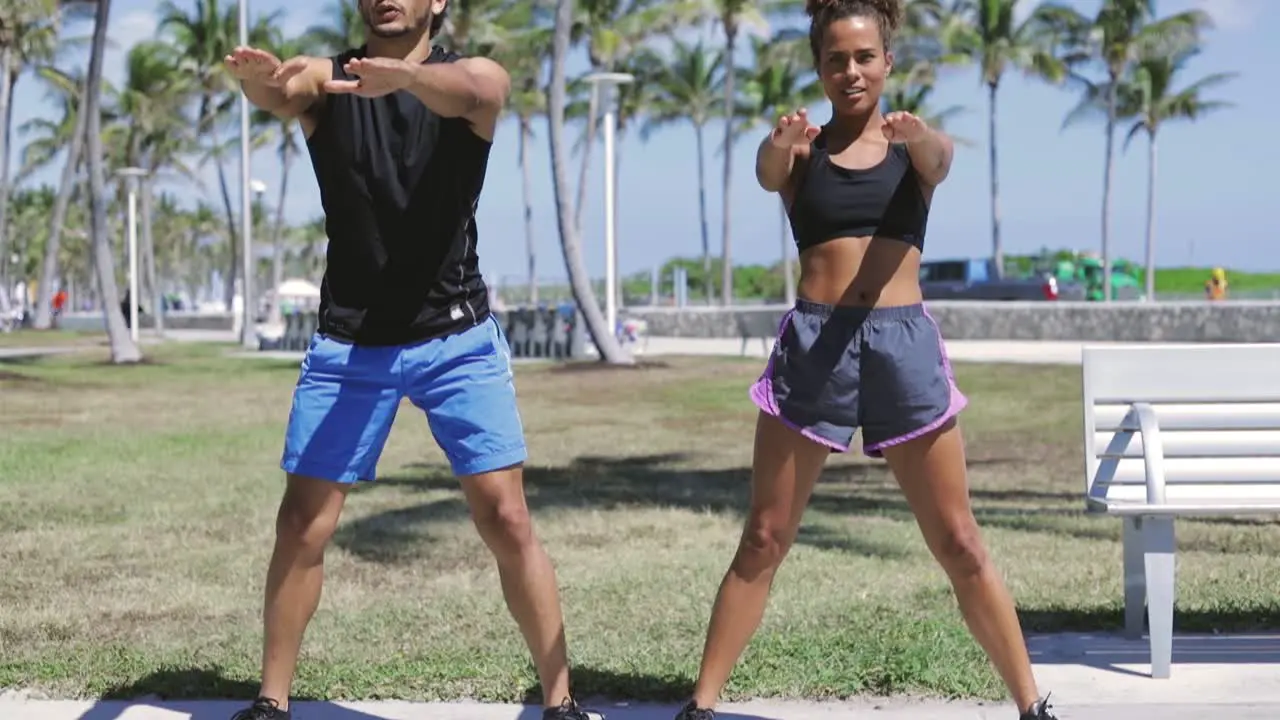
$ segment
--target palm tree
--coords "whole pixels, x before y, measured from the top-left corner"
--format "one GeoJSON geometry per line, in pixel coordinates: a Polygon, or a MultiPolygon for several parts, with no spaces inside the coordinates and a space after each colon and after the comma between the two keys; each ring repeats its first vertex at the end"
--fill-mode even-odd
{"type": "Polygon", "coordinates": [[[722,303],[727,307],[733,303],[733,282],[731,218],[732,153],[736,131],[738,100],[735,78],[736,71],[735,54],[740,31],[747,27],[754,27],[767,32],[766,14],[786,12],[799,6],[794,0],[714,0],[715,15],[725,36],[724,54],[726,69],[723,86],[724,100],[722,105],[725,125],[723,149],[722,201],[722,303]]]}
{"type": "Polygon", "coordinates": [[[1112,299],[1110,243],[1110,212],[1114,166],[1114,139],[1119,107],[1119,90],[1122,80],[1140,58],[1174,54],[1198,45],[1201,31],[1211,26],[1211,18],[1204,11],[1190,10],[1157,20],[1155,12],[1155,0],[1105,0],[1096,16],[1090,18],[1068,9],[1056,8],[1048,22],[1062,37],[1066,47],[1065,60],[1070,67],[1101,63],[1107,80],[1093,85],[1105,91],[1106,131],[1101,227],[1104,302],[1112,299]]]}
{"type": "MultiPolygon", "coordinates": [[[[298,122],[293,118],[282,119],[264,111],[255,109],[251,121],[256,128],[268,128],[279,136],[277,150],[281,165],[280,185],[276,206],[276,215],[271,232],[272,259],[271,264],[271,288],[278,288],[283,281],[284,267],[284,235],[286,200],[291,168],[295,159],[300,153],[298,142],[298,122]]],[[[278,40],[272,51],[279,58],[288,58],[303,54],[308,50],[304,44],[307,39],[278,40]]],[[[271,304],[270,320],[275,323],[282,322],[281,305],[277,297],[271,304]]]]}
{"type": "MultiPolygon", "coordinates": [[[[807,47],[801,47],[801,43],[780,38],[752,38],[753,62],[751,71],[744,73],[746,106],[739,132],[744,132],[762,120],[772,123],[781,115],[792,112],[799,107],[806,107],[823,97],[823,89],[812,69],[811,58],[806,60],[807,47]]],[[[785,300],[789,305],[795,302],[796,290],[793,263],[793,250],[785,200],[779,199],[780,233],[785,300]]]]}
{"type": "MultiPolygon", "coordinates": [[[[101,125],[102,68],[107,36],[111,0],[96,0],[97,4],[84,110],[87,117],[87,147],[91,194],[91,231],[94,261],[107,334],[109,339],[112,362],[119,364],[139,362],[142,358],[141,350],[132,340],[122,315],[107,221],[107,206],[101,125]]],[[[137,302],[138,298],[130,298],[130,302],[137,302]]]]}
{"type": "MultiPolygon", "coordinates": [[[[14,85],[27,63],[38,57],[51,55],[56,44],[58,9],[56,0],[1,0],[0,5],[0,257],[7,257],[6,241],[8,201],[10,193],[10,145],[13,111],[12,102],[14,85]]],[[[0,282],[0,312],[9,308],[8,282],[0,282]]]]}
{"type": "Polygon", "coordinates": [[[1018,70],[1054,83],[1061,83],[1067,73],[1065,63],[1055,54],[1048,17],[1058,11],[1053,6],[1043,5],[1036,8],[1022,21],[1018,23],[1019,9],[1027,0],[967,0],[961,11],[971,19],[972,32],[955,38],[980,64],[981,77],[988,90],[988,137],[992,247],[994,265],[998,273],[1004,274],[1004,251],[1000,226],[998,166],[997,101],[1000,83],[1007,69],[1018,70]]]}
{"type": "MultiPolygon", "coordinates": [[[[699,0],[672,0],[668,2],[653,0],[586,0],[575,15],[573,38],[583,37],[587,38],[587,52],[591,73],[614,71],[649,39],[678,28],[696,16],[700,10],[699,0]]],[[[590,87],[586,118],[586,133],[580,164],[574,218],[580,230],[586,201],[587,179],[599,121],[597,88],[594,84],[590,87]]]]}
{"type": "Polygon", "coordinates": [[[676,37],[673,41],[672,56],[658,80],[660,87],[658,99],[641,129],[641,138],[646,140],[655,131],[678,122],[690,122],[694,128],[703,270],[706,301],[710,303],[714,295],[706,193],[705,126],[718,111],[716,104],[723,86],[724,74],[723,54],[706,49],[701,41],[693,45],[676,37]]]}
{"type": "Polygon", "coordinates": [[[613,328],[608,328],[595,295],[582,258],[578,231],[568,199],[566,170],[564,112],[566,93],[566,79],[565,68],[574,18],[574,0],[557,0],[551,60],[551,77],[548,102],[548,117],[553,185],[563,254],[573,294],[602,360],[612,364],[633,364],[634,360],[618,342],[613,328]]]}
{"type": "MultiPolygon", "coordinates": [[[[209,136],[211,150],[209,156],[215,164],[221,197],[226,215],[230,248],[224,299],[229,308],[233,303],[239,264],[239,243],[235,212],[230,194],[223,155],[226,148],[221,136],[221,124],[239,97],[222,61],[238,43],[238,16],[234,3],[223,7],[218,0],[196,0],[190,12],[179,7],[171,0],[165,0],[160,7],[160,27],[173,33],[173,44],[184,65],[196,77],[199,88],[196,128],[209,136]]],[[[249,43],[256,46],[271,46],[275,33],[274,28],[278,23],[278,12],[257,19],[249,29],[249,43]]]]}
{"type": "MultiPolygon", "coordinates": [[[[1179,75],[1185,72],[1188,61],[1199,53],[1199,48],[1191,48],[1179,52],[1139,58],[1129,75],[1123,78],[1115,93],[1117,104],[1115,115],[1118,120],[1134,120],[1126,135],[1123,149],[1127,150],[1132,141],[1140,134],[1146,134],[1148,142],[1148,191],[1147,204],[1145,296],[1148,301],[1154,301],[1157,150],[1157,135],[1163,124],[1173,121],[1195,121],[1213,111],[1230,107],[1228,102],[1207,100],[1201,95],[1204,91],[1223,84],[1236,77],[1236,73],[1217,73],[1209,75],[1176,91],[1174,85],[1179,75]]],[[[1106,115],[1109,87],[1086,83],[1086,92],[1080,103],[1068,116],[1068,124],[1089,115],[1106,115]]]]}
{"type": "Polygon", "coordinates": [[[540,28],[526,34],[519,44],[503,55],[503,63],[510,74],[512,89],[505,109],[516,118],[518,130],[518,161],[522,178],[522,198],[527,264],[528,302],[534,305],[538,303],[537,262],[536,242],[533,218],[533,177],[528,152],[534,137],[533,123],[535,118],[546,113],[546,97],[542,76],[546,64],[549,33],[540,28]]]}
{"type": "Polygon", "coordinates": [[[52,325],[52,300],[57,280],[60,276],[60,257],[61,241],[69,205],[76,188],[76,179],[84,162],[83,149],[88,123],[87,113],[79,111],[88,92],[88,76],[76,79],[46,68],[40,75],[61,92],[64,116],[61,122],[45,128],[49,135],[47,143],[30,143],[24,156],[24,173],[45,164],[64,146],[68,150],[54,206],[50,216],[50,224],[41,271],[34,324],[36,329],[49,329],[52,325]]]}

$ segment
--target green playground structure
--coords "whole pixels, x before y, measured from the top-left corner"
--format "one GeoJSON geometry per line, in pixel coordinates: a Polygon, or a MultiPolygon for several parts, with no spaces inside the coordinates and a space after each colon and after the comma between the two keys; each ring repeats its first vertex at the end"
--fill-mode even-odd
{"type": "MultiPolygon", "coordinates": [[[[1077,283],[1084,288],[1085,299],[1089,301],[1100,301],[1104,299],[1103,265],[1101,259],[1091,254],[1083,254],[1073,259],[1060,258],[1055,261],[1051,273],[1061,283],[1068,282],[1077,283]]],[[[1134,299],[1141,295],[1140,275],[1134,265],[1126,260],[1120,259],[1112,262],[1111,273],[1112,299],[1134,299]]]]}

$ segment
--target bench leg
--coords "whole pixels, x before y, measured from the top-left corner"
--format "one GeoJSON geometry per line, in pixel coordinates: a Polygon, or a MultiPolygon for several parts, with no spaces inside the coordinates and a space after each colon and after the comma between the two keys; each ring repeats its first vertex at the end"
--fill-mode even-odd
{"type": "Polygon", "coordinates": [[[1174,522],[1172,518],[1145,518],[1142,529],[1149,604],[1148,609],[1150,629],[1151,671],[1153,678],[1166,679],[1171,676],[1174,602],[1175,598],[1175,547],[1174,522]]]}
{"type": "Polygon", "coordinates": [[[1143,634],[1147,595],[1143,540],[1142,535],[1143,519],[1139,517],[1125,517],[1123,521],[1123,571],[1124,593],[1124,633],[1127,638],[1133,640],[1140,639],[1143,634]]]}

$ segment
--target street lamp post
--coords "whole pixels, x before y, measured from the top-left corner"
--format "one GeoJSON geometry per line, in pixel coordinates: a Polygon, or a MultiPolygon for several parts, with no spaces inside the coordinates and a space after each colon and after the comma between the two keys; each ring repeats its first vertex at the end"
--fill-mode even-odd
{"type": "MultiPolygon", "coordinates": [[[[240,139],[241,173],[241,228],[243,243],[241,344],[247,348],[257,348],[257,343],[254,319],[255,317],[252,288],[253,283],[251,182],[250,111],[248,98],[241,92],[240,97],[240,113],[241,135],[240,139]]],[[[238,0],[239,20],[239,45],[248,47],[248,0],[238,0]]]]}
{"type": "MultiPolygon", "coordinates": [[[[139,300],[138,277],[137,200],[139,180],[146,175],[146,170],[134,166],[117,170],[117,174],[126,179],[128,191],[127,226],[129,277],[128,308],[131,340],[136,344],[139,340],[139,329],[138,306],[139,300]]],[[[153,310],[158,313],[158,308],[153,310]]]]}
{"type": "Polygon", "coordinates": [[[615,161],[614,138],[616,128],[615,93],[617,85],[634,82],[634,76],[626,73],[606,73],[592,73],[584,78],[593,84],[600,94],[604,115],[605,193],[605,241],[606,263],[606,318],[610,333],[617,334],[617,292],[615,216],[615,161]]]}

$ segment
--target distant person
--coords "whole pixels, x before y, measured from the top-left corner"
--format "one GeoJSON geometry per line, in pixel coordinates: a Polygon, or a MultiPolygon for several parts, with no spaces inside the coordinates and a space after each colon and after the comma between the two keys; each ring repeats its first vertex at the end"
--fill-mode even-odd
{"type": "Polygon", "coordinates": [[[1205,289],[1208,299],[1212,301],[1224,300],[1226,298],[1228,285],[1225,270],[1220,267],[1212,269],[1209,280],[1205,284],[1205,289]]]}
{"type": "Polygon", "coordinates": [[[935,188],[947,177],[953,157],[953,141],[908,112],[881,113],[881,96],[894,59],[889,44],[904,15],[902,0],[808,0],[811,47],[816,69],[832,108],[832,118],[823,128],[811,124],[804,109],[782,118],[759,147],[756,172],[760,186],[783,197],[800,252],[799,300],[783,320],[771,360],[749,395],[758,407],[750,507],[740,544],[715,598],[694,695],[677,720],[711,720],[718,697],[762,619],[775,575],[795,540],[803,513],[829,453],[848,451],[856,429],[861,427],[865,454],[884,458],[898,481],[928,545],[949,578],[966,622],[1009,688],[1022,720],[1053,720],[1046,698],[1039,694],[1013,602],[987,550],[969,504],[964,446],[955,418],[968,403],[955,384],[939,330],[922,305],[919,271],[928,213],[935,188]]]}
{"type": "Polygon", "coordinates": [[[521,472],[527,456],[508,344],[492,312],[478,265],[476,215],[495,132],[511,87],[507,71],[486,57],[463,58],[432,43],[446,12],[446,0],[358,0],[368,45],[327,58],[294,57],[284,62],[261,49],[237,48],[225,61],[251,103],[282,118],[296,118],[305,134],[327,219],[328,253],[315,335],[303,361],[285,437],[282,464],[288,478],[276,521],[276,541],[266,580],[262,680],[258,698],[235,720],[288,720],[290,691],[305,630],[321,598],[324,552],[337,525],[347,492],[359,481],[372,481],[400,402],[407,397],[426,414],[433,435],[457,475],[480,534],[495,557],[507,605],[527,643],[541,683],[547,720],[589,720],[571,697],[565,635],[554,567],[532,529],[521,472]]]}
{"type": "Polygon", "coordinates": [[[65,289],[59,289],[53,296],[51,300],[52,322],[54,328],[59,327],[60,322],[60,318],[66,308],[68,301],[68,294],[65,289]]]}

